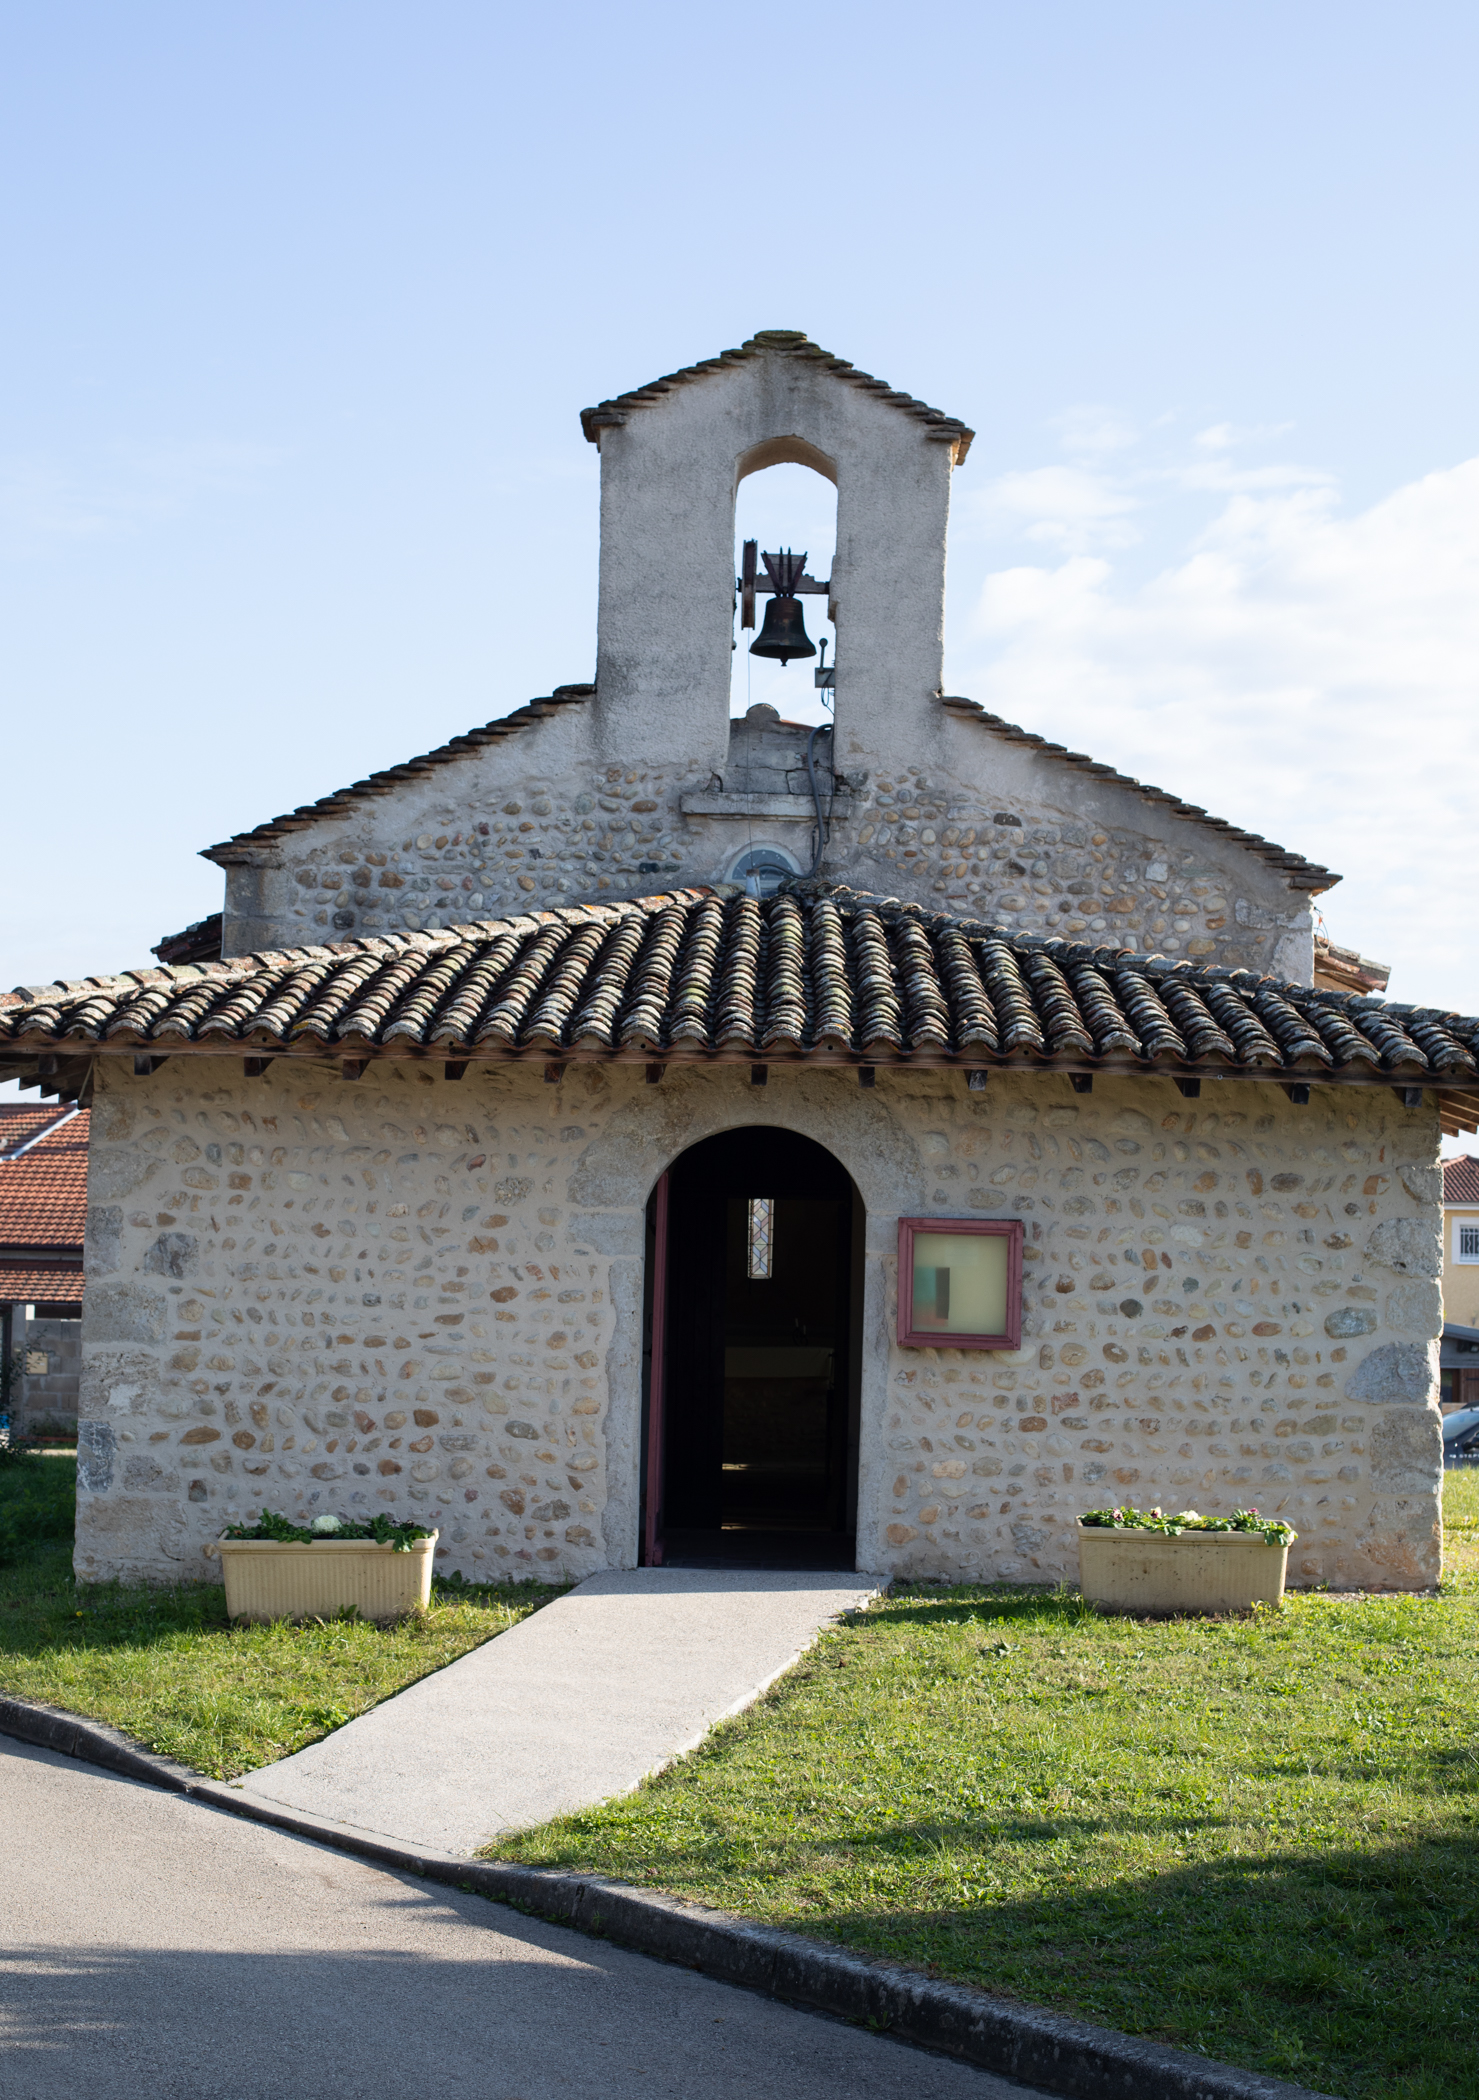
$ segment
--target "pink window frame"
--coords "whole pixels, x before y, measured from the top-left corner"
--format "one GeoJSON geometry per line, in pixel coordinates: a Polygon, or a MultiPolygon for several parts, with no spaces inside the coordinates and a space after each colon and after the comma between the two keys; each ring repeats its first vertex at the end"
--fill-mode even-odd
{"type": "Polygon", "coordinates": [[[1024,1226],[1020,1220],[1003,1220],[915,1217],[899,1219],[897,1316],[899,1346],[912,1347],[1015,1350],[1020,1347],[1022,1323],[1022,1283],[1024,1226]],[[946,1235],[1004,1237],[1007,1241],[1007,1330],[999,1335],[947,1333],[937,1329],[915,1331],[913,1321],[914,1234],[920,1231],[946,1235]]]}

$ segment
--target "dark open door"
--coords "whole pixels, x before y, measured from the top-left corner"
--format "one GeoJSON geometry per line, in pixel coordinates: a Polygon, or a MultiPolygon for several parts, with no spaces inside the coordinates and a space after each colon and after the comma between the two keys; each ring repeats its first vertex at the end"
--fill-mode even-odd
{"type": "Polygon", "coordinates": [[[645,1478],[644,1559],[654,1563],[852,1566],[855,1519],[855,1347],[853,1334],[855,1195],[848,1175],[824,1148],[790,1133],[755,1127],[706,1141],[678,1160],[655,1192],[650,1234],[652,1336],[645,1478]]]}

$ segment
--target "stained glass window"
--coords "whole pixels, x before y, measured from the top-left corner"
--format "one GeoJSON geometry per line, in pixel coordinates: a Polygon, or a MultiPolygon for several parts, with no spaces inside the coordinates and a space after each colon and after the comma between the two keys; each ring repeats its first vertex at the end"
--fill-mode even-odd
{"type": "Polygon", "coordinates": [[[748,1207],[748,1275],[751,1280],[767,1280],[772,1274],[773,1226],[773,1199],[751,1198],[748,1207]]]}

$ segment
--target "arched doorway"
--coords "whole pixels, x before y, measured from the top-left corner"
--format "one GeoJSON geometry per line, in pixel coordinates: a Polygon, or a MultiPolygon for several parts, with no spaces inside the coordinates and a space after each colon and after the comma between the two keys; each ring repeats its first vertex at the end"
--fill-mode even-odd
{"type": "Polygon", "coordinates": [[[860,1316],[863,1206],[851,1178],[832,1155],[811,1139],[770,1127],[746,1127],[693,1145],[663,1176],[649,1206],[643,1556],[647,1564],[852,1568],[855,1562],[860,1316]]]}

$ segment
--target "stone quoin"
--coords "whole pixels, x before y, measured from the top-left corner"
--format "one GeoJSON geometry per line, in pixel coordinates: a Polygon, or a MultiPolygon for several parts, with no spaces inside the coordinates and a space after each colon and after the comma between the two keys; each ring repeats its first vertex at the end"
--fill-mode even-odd
{"type": "Polygon", "coordinates": [[[0,1070],[92,1107],[76,1564],[87,1578],[212,1576],[206,1545],[264,1503],[294,1515],[389,1508],[440,1527],[439,1566],[476,1575],[578,1575],[660,1558],[847,1564],[878,1573],[1051,1581],[1075,1573],[1077,1510],[1120,1500],[1275,1513],[1297,1526],[1290,1582],[1425,1587],[1439,1574],[1440,1133],[1479,1121],[1479,1023],[1317,985],[1310,903],[1332,872],[940,690],[948,493],[970,430],[784,330],[585,412],[602,458],[597,676],[208,849],[227,877],[222,916],[161,944],[160,966],[22,990],[0,1001],[0,1070]],[[739,480],[785,461],[810,466],[837,486],[835,730],[819,739],[766,706],[729,719],[739,480]],[[898,1220],[1010,1219],[1021,1224],[1021,1346],[951,1347],[968,1271],[935,1265],[913,1296],[939,1324],[939,1347],[900,1343],[898,1220]],[[757,847],[793,880],[731,879],[757,847]]]}

